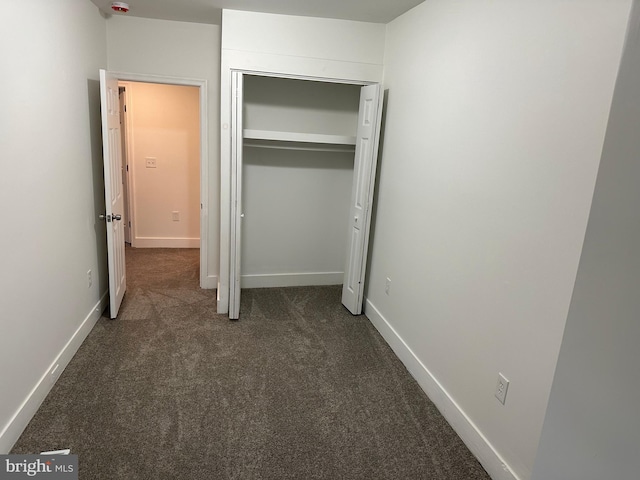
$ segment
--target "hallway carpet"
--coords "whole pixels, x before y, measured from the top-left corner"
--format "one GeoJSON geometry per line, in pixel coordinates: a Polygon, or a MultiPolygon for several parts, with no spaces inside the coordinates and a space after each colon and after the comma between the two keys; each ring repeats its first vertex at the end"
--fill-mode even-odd
{"type": "Polygon", "coordinates": [[[79,455],[80,480],[200,479],[205,480],[300,479],[488,480],[488,476],[405,369],[365,316],[354,317],[340,304],[340,287],[307,287],[243,290],[240,321],[232,322],[216,312],[215,292],[198,289],[198,249],[127,249],[128,290],[117,321],[101,318],[11,452],[29,453],[66,448],[79,455]]]}

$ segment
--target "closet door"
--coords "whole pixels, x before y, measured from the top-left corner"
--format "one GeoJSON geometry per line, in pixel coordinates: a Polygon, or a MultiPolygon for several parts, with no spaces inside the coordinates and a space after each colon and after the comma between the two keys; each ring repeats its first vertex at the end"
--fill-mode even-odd
{"type": "Polygon", "coordinates": [[[366,264],[373,195],[379,140],[382,111],[382,92],[379,84],[362,87],[361,92],[359,110],[352,193],[351,197],[347,259],[345,269],[342,297],[342,303],[352,314],[357,315],[362,313],[364,279],[366,272],[366,264]]]}
{"type": "Polygon", "coordinates": [[[232,99],[231,158],[232,162],[231,169],[231,196],[232,200],[231,211],[230,242],[230,277],[229,318],[236,321],[239,317],[241,290],[240,286],[241,278],[241,249],[242,194],[243,138],[243,74],[239,72],[232,72],[232,99]]]}

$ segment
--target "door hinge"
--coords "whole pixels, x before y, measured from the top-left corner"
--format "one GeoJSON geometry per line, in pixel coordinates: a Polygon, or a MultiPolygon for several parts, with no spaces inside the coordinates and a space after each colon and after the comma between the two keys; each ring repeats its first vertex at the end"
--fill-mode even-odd
{"type": "Polygon", "coordinates": [[[127,110],[127,106],[125,103],[124,107],[124,111],[126,114],[127,110]]]}
{"type": "Polygon", "coordinates": [[[129,171],[129,167],[127,163],[126,168],[127,173],[129,171]]]}

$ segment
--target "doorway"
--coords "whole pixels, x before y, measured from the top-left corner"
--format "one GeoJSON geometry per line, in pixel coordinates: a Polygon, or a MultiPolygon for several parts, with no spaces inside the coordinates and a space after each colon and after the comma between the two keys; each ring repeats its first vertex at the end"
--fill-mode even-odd
{"type": "Polygon", "coordinates": [[[132,248],[200,248],[200,157],[199,92],[197,87],[190,86],[137,82],[119,82],[120,106],[123,152],[124,217],[125,240],[132,248]]]}
{"type": "MultiPolygon", "coordinates": [[[[181,245],[175,243],[176,238],[170,239],[174,244],[170,247],[191,246],[199,247],[199,284],[201,288],[211,288],[207,282],[208,240],[208,220],[207,216],[208,196],[207,92],[207,81],[150,75],[132,74],[100,70],[100,78],[106,211],[100,218],[107,222],[107,243],[109,272],[110,314],[111,318],[116,318],[126,290],[126,271],[124,267],[125,241],[124,229],[122,225],[124,207],[123,192],[124,188],[123,172],[131,173],[131,141],[128,142],[128,170],[123,164],[119,91],[119,82],[144,82],[160,86],[187,86],[196,87],[198,95],[199,122],[194,131],[199,131],[198,138],[190,149],[197,153],[197,168],[192,168],[199,176],[199,193],[194,196],[200,201],[196,203],[198,214],[190,216],[199,219],[191,224],[199,225],[199,238],[188,239],[181,245]]],[[[155,169],[163,165],[169,165],[168,161],[151,156],[143,156],[144,168],[155,169]]],[[[129,209],[129,218],[132,218],[131,241],[135,243],[137,210],[134,199],[128,202],[133,207],[129,209]]],[[[170,210],[171,221],[179,223],[181,216],[180,210],[170,210]]],[[[155,236],[145,240],[156,244],[138,246],[160,246],[155,236]]]]}

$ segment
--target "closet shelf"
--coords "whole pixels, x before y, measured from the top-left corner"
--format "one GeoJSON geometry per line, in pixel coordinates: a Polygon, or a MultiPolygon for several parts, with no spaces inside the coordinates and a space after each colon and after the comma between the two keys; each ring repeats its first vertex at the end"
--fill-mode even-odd
{"type": "Polygon", "coordinates": [[[355,148],[355,137],[340,135],[314,134],[310,133],[285,132],[265,130],[245,129],[243,132],[245,142],[245,146],[253,147],[286,149],[346,152],[353,152],[355,148]]]}

